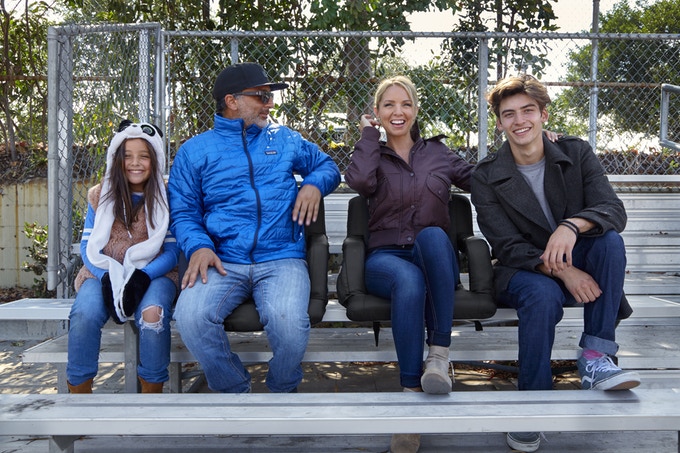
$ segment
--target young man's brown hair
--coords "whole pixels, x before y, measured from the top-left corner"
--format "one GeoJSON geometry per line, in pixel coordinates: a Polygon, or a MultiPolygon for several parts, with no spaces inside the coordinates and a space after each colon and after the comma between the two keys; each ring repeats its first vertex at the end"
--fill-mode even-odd
{"type": "Polygon", "coordinates": [[[531,75],[524,74],[517,76],[511,76],[498,81],[494,88],[487,94],[487,100],[497,118],[500,114],[500,105],[503,99],[518,94],[525,94],[537,101],[541,111],[552,102],[544,85],[531,75]]]}

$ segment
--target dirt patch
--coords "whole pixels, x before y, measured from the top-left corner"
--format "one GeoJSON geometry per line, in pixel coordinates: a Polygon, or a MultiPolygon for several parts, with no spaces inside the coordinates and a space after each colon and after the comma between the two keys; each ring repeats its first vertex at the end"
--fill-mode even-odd
{"type": "Polygon", "coordinates": [[[14,287],[12,288],[0,288],[0,304],[18,300],[23,298],[27,298],[36,297],[36,292],[33,288],[14,287]]]}
{"type": "Polygon", "coordinates": [[[42,177],[47,178],[47,151],[46,146],[38,145],[29,147],[23,142],[17,143],[17,159],[13,160],[9,151],[4,145],[0,145],[0,186],[4,186],[21,183],[31,179],[42,177]]]}

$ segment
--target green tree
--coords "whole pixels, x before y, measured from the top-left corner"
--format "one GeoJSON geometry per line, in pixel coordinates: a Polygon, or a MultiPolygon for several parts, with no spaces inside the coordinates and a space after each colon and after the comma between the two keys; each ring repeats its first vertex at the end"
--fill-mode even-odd
{"type": "MultiPolygon", "coordinates": [[[[553,31],[557,28],[554,22],[556,18],[552,5],[555,0],[456,0],[454,9],[460,17],[452,32],[510,32],[519,33],[526,32],[553,31]]],[[[497,38],[489,41],[489,70],[495,70],[495,79],[499,80],[510,73],[530,72],[539,77],[545,68],[549,49],[546,41],[540,41],[527,38],[522,40],[497,38]]],[[[448,75],[450,84],[459,87],[459,97],[468,105],[473,105],[477,94],[477,82],[479,78],[478,55],[480,44],[479,39],[466,39],[452,38],[445,41],[442,46],[442,53],[444,73],[448,75]]],[[[466,124],[468,128],[478,122],[476,109],[465,109],[457,118],[459,123],[466,124]]],[[[502,141],[502,135],[496,130],[494,143],[498,146],[502,141]]],[[[484,73],[483,77],[490,76],[484,73]]]]}
{"type": "MultiPolygon", "coordinates": [[[[598,80],[603,81],[598,90],[598,113],[610,117],[617,129],[655,135],[659,129],[659,88],[662,83],[680,84],[680,45],[677,40],[630,40],[626,41],[601,39],[599,43],[598,80]]],[[[634,7],[624,0],[600,18],[600,32],[605,33],[680,33],[680,0],[638,1],[634,7]]],[[[590,61],[593,50],[592,45],[586,45],[571,54],[566,80],[570,82],[577,82],[590,79],[590,61]]],[[[583,88],[570,88],[561,95],[562,108],[568,107],[571,116],[587,117],[589,105],[583,101],[586,95],[583,88]]],[[[669,134],[679,134],[678,130],[669,130],[669,134]]]]}
{"type": "Polygon", "coordinates": [[[12,160],[18,160],[17,143],[23,141],[30,145],[44,141],[47,134],[47,91],[46,87],[47,47],[46,40],[49,23],[46,17],[52,8],[46,3],[40,2],[15,4],[12,10],[8,9],[4,0],[0,0],[1,29],[2,39],[0,43],[0,80],[2,87],[0,94],[0,128],[3,140],[12,160]]]}
{"type": "MultiPolygon", "coordinates": [[[[452,31],[457,32],[528,32],[553,31],[558,28],[554,23],[555,17],[552,5],[556,0],[544,0],[457,0],[455,10],[459,12],[460,19],[452,31]]],[[[530,67],[539,75],[546,63],[545,58],[546,50],[544,45],[529,39],[524,41],[505,39],[495,39],[490,45],[490,67],[496,70],[496,80],[505,77],[510,70],[517,72],[526,72],[530,67]]],[[[471,41],[467,43],[445,43],[444,48],[446,57],[457,74],[476,75],[475,70],[476,60],[465,58],[468,53],[478,54],[478,41],[471,41]],[[460,67],[459,61],[468,61],[467,65],[460,67]]]]}

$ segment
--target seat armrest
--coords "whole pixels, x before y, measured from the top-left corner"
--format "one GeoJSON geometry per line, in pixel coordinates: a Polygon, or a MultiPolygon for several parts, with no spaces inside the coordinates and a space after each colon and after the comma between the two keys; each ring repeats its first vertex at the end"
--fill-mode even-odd
{"type": "Polygon", "coordinates": [[[328,301],[328,264],[330,255],[329,252],[329,243],[326,234],[312,234],[307,236],[307,260],[310,279],[310,298],[324,301],[328,301]]]}
{"type": "Polygon", "coordinates": [[[343,252],[343,262],[338,276],[337,287],[339,302],[344,305],[348,298],[356,294],[366,294],[366,290],[364,276],[365,250],[365,244],[362,237],[348,236],[343,242],[342,248],[343,252]]]}
{"type": "Polygon", "coordinates": [[[483,238],[476,236],[470,236],[465,239],[465,248],[468,261],[469,281],[470,291],[477,293],[493,294],[493,267],[491,263],[490,249],[487,243],[483,238]]]}

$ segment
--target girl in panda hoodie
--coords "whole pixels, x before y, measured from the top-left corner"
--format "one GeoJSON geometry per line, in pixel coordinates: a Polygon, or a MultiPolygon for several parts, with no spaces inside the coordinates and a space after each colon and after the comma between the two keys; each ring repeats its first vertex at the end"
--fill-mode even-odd
{"type": "Polygon", "coordinates": [[[177,266],[179,250],[169,228],[169,210],[163,175],[165,156],[162,133],[155,125],[123,120],[108,147],[104,179],[88,191],[88,210],[84,226],[80,249],[84,264],[76,277],[75,286],[77,293],[70,315],[67,374],[69,392],[74,393],[92,393],[93,380],[97,373],[102,329],[109,317],[120,324],[132,319],[140,331],[138,375],[143,393],[161,393],[164,382],[168,380],[171,310],[177,291],[177,266]]]}

